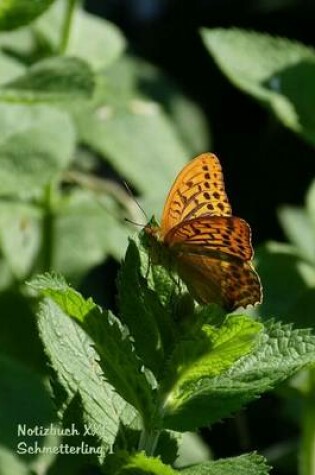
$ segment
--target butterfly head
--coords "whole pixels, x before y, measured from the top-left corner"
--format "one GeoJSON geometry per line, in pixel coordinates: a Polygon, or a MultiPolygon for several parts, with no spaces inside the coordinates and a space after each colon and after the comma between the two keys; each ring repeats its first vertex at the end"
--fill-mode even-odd
{"type": "Polygon", "coordinates": [[[164,237],[161,228],[153,216],[148,223],[144,228],[143,232],[144,230],[142,241],[144,245],[149,253],[152,263],[162,265],[167,268],[171,268],[173,259],[167,247],[164,242],[164,237]]]}
{"type": "Polygon", "coordinates": [[[155,217],[153,216],[147,224],[145,225],[144,230],[145,234],[148,236],[152,237],[154,240],[159,241],[161,240],[161,229],[155,217]]]}

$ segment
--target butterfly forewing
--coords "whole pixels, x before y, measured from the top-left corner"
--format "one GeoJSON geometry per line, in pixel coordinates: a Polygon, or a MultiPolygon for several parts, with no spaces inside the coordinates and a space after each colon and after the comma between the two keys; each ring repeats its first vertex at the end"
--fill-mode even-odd
{"type": "Polygon", "coordinates": [[[223,174],[219,160],[214,154],[205,153],[200,155],[186,165],[182,171],[177,177],[171,189],[165,204],[162,217],[161,228],[162,234],[164,235],[181,222],[206,215],[227,216],[231,216],[232,212],[225,190],[223,174]]]}

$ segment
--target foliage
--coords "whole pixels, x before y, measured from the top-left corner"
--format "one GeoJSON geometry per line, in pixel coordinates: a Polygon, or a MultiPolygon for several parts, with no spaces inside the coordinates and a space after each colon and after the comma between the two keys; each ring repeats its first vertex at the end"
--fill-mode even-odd
{"type": "MultiPolygon", "coordinates": [[[[297,133],[314,147],[314,121],[313,106],[314,102],[315,54],[314,49],[284,38],[275,38],[265,34],[234,29],[202,30],[203,40],[220,68],[233,84],[263,104],[285,125],[297,133]]],[[[264,315],[273,316],[281,315],[282,320],[296,323],[299,327],[314,328],[315,268],[314,188],[314,183],[307,193],[305,207],[283,206],[279,209],[279,218],[290,244],[270,242],[261,247],[257,255],[258,270],[264,284],[264,301],[256,313],[263,317],[264,315]]],[[[313,368],[293,378],[281,393],[288,407],[298,404],[302,407],[300,418],[302,439],[299,457],[299,473],[307,475],[313,473],[315,468],[314,450],[315,430],[313,403],[315,391],[313,368]]]]}
{"type": "Polygon", "coordinates": [[[233,29],[216,29],[212,30],[203,30],[202,34],[205,44],[222,70],[235,85],[255,98],[271,109],[278,119],[286,126],[298,133],[313,145],[315,144],[315,125],[313,111],[315,98],[313,85],[315,77],[315,51],[311,48],[284,38],[275,38],[264,34],[233,29]]]}
{"type": "MultiPolygon", "coordinates": [[[[29,26],[0,34],[0,61],[5,72],[2,76],[0,87],[0,123],[2,132],[1,149],[0,195],[6,203],[8,197],[21,212],[6,215],[7,226],[28,230],[31,215],[37,235],[37,249],[32,252],[26,273],[17,276],[21,281],[31,272],[52,268],[61,271],[78,283],[92,267],[102,262],[108,256],[120,257],[125,246],[128,229],[123,222],[124,216],[139,222],[139,212],[124,187],[114,180],[100,179],[95,175],[101,167],[127,179],[131,185],[138,188],[147,204],[153,208],[160,203],[160,186],[165,185],[190,154],[190,146],[169,119],[179,107],[192,109],[200,125],[200,140],[197,146],[204,146],[203,117],[184,97],[164,80],[165,89],[169,91],[170,100],[163,104],[149,92],[160,77],[160,73],[124,53],[125,40],[116,27],[83,11],[76,2],[54,1],[52,6],[29,26]],[[149,185],[143,170],[152,168],[153,158],[155,166],[154,178],[149,185]],[[142,83],[147,84],[142,92],[142,83]]],[[[7,2],[7,9],[18,18],[27,18],[15,8],[18,2],[7,2]]],[[[8,278],[3,287],[10,286],[11,263],[13,259],[7,247],[8,278]]],[[[28,250],[20,249],[23,255],[28,250]]]]}
{"type": "MultiPolygon", "coordinates": [[[[221,310],[213,306],[206,309],[195,306],[189,295],[178,293],[176,282],[170,283],[167,271],[160,267],[158,277],[160,287],[163,280],[169,287],[169,300],[158,294],[155,287],[156,269],[147,271],[149,263],[145,248],[141,241],[130,241],[119,279],[119,301],[120,319],[96,305],[91,299],[84,299],[80,293],[68,286],[61,276],[47,274],[36,277],[30,282],[31,289],[44,297],[38,312],[40,334],[51,363],[56,385],[64,387],[66,394],[62,401],[56,395],[58,404],[65,411],[79,395],[77,411],[82,411],[81,419],[96,427],[95,434],[102,445],[105,473],[175,473],[173,469],[166,467],[154,454],[163,458],[164,454],[156,451],[159,437],[187,431],[206,424],[211,424],[230,415],[247,403],[315,360],[315,338],[306,330],[293,330],[290,326],[269,322],[263,328],[262,324],[243,314],[222,315],[221,310]],[[137,435],[130,446],[115,443],[122,423],[126,433],[136,423],[137,435]],[[166,333],[161,313],[168,315],[171,331],[166,333]],[[186,312],[181,305],[182,298],[186,299],[186,312]],[[131,455],[134,449],[140,450],[136,455],[131,455]],[[115,454],[109,455],[114,444],[115,454]],[[96,401],[92,394],[98,395],[96,401]],[[214,323],[219,317],[220,323],[214,323]]],[[[209,462],[194,466],[195,473],[204,473],[207,468],[218,474],[225,467],[233,473],[239,469],[238,464],[245,462],[243,474],[255,469],[264,473],[268,471],[261,458],[248,455],[242,461],[238,459],[221,462],[209,462]]]]}
{"type": "MultiPolygon", "coordinates": [[[[0,471],[3,475],[80,473],[91,463],[105,474],[267,474],[270,470],[263,456],[253,453],[213,461],[195,433],[196,459],[181,454],[187,433],[226,418],[289,378],[281,388],[294,388],[305,404],[302,452],[303,475],[310,475],[311,445],[315,424],[313,414],[314,377],[315,339],[307,328],[313,327],[314,287],[314,186],[309,190],[305,208],[283,207],[279,215],[291,244],[269,243],[258,252],[257,259],[265,290],[265,300],[254,318],[245,312],[227,315],[217,306],[198,307],[183,287],[161,267],[151,265],[142,237],[130,240],[118,281],[117,311],[105,310],[74,288],[89,280],[88,275],[110,257],[119,262],[124,254],[131,228],[124,219],[143,223],[143,216],[121,182],[126,179],[148,213],[159,213],[169,185],[181,166],[194,154],[209,149],[208,132],[203,114],[157,69],[127,52],[127,43],[118,27],[86,12],[77,0],[4,0],[0,7],[0,163],[0,298],[2,313],[0,340],[0,471]],[[54,453],[54,447],[87,445],[95,451],[87,455],[54,453]],[[28,427],[51,427],[46,435],[19,434],[17,427],[22,421],[28,427]],[[24,446],[52,448],[48,453],[25,453],[24,446]],[[68,436],[56,430],[74,426],[79,433],[68,436]],[[292,328],[292,320],[302,330],[292,328]]],[[[313,90],[314,50],[297,43],[252,32],[219,29],[202,31],[203,40],[221,69],[235,85],[265,105],[286,125],[314,146],[313,90]]],[[[110,280],[101,283],[103,295],[111,288],[110,280]]]]}

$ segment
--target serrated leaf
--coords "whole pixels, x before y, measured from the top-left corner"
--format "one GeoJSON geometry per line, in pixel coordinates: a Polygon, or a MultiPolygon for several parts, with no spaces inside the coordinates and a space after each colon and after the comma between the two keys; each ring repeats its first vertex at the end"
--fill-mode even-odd
{"type": "Polygon", "coordinates": [[[53,268],[63,274],[73,282],[79,282],[91,268],[102,263],[109,255],[118,260],[122,258],[128,241],[128,227],[121,222],[120,217],[121,212],[112,200],[108,200],[106,196],[97,196],[89,191],[77,190],[70,193],[55,217],[55,237],[56,243],[53,268]]]}
{"type": "Polygon", "coordinates": [[[98,357],[93,347],[92,341],[82,329],[66,315],[58,305],[48,298],[41,306],[38,317],[39,331],[53,369],[60,383],[65,390],[67,397],[65,405],[69,406],[74,397],[79,396],[82,402],[84,419],[89,426],[94,428],[96,434],[102,442],[105,449],[111,448],[118,432],[120,422],[119,415],[126,404],[114,391],[112,386],[103,378],[102,371],[98,363],[98,357]]]}
{"type": "Polygon", "coordinates": [[[55,102],[87,99],[92,96],[94,89],[94,76],[88,64],[81,60],[76,58],[60,57],[54,57],[39,62],[29,68],[24,75],[16,78],[12,81],[5,84],[0,88],[0,101],[22,103],[55,102]]]}
{"type": "MultiPolygon", "coordinates": [[[[89,13],[77,6],[73,15],[70,34],[66,50],[67,55],[83,59],[95,68],[98,69],[106,67],[117,59],[125,48],[125,40],[120,30],[112,23],[89,13]]],[[[35,24],[35,30],[41,34],[51,44],[51,48],[58,51],[60,43],[61,33],[66,12],[67,5],[64,0],[57,0],[47,13],[40,18],[35,24]]]]}
{"type": "Polygon", "coordinates": [[[30,195],[59,175],[61,171],[65,169],[71,160],[74,148],[75,140],[74,128],[68,115],[61,111],[43,106],[34,106],[30,107],[18,105],[11,105],[0,104],[0,127],[1,131],[0,150],[0,195],[12,194],[17,195],[26,194],[30,195]]]}
{"type": "Polygon", "coordinates": [[[178,469],[202,463],[207,461],[212,458],[211,455],[211,451],[208,445],[202,438],[199,434],[192,432],[184,432],[181,437],[178,452],[178,456],[175,462],[174,466],[178,469]]]}
{"type": "Polygon", "coordinates": [[[83,321],[86,314],[87,314],[97,307],[91,298],[85,300],[81,294],[70,287],[68,285],[63,277],[56,274],[50,275],[52,274],[41,274],[34,277],[28,284],[33,289],[41,294],[54,300],[66,314],[73,317],[79,321],[83,321]]]}
{"type": "MultiPolygon", "coordinates": [[[[167,268],[162,265],[156,264],[152,265],[150,254],[152,250],[150,247],[150,243],[148,240],[145,231],[138,234],[139,239],[137,242],[140,260],[141,274],[147,281],[149,288],[156,292],[157,295],[166,312],[168,312],[172,305],[172,301],[178,293],[178,282],[176,282],[167,268]]],[[[150,222],[153,226],[158,225],[154,217],[150,222]]],[[[171,329],[167,329],[167,333],[172,333],[171,329]]],[[[166,319],[164,326],[167,322],[166,319]]]]}
{"type": "Polygon", "coordinates": [[[315,145],[315,123],[313,111],[315,104],[315,97],[313,85],[315,78],[315,50],[284,38],[276,38],[265,34],[235,29],[216,29],[210,30],[202,29],[202,36],[206,46],[214,57],[218,65],[234,85],[251,95],[269,107],[283,124],[301,135],[311,143],[315,145]]]}
{"type": "Polygon", "coordinates": [[[170,466],[164,464],[160,459],[146,456],[143,452],[133,454],[129,454],[126,452],[119,452],[108,457],[103,468],[103,473],[107,475],[175,475],[177,472],[173,470],[170,466]]]}
{"type": "Polygon", "coordinates": [[[89,345],[93,343],[98,355],[97,361],[106,378],[120,395],[137,409],[145,421],[149,421],[152,410],[152,391],[141,368],[141,363],[137,358],[132,347],[126,330],[112,314],[101,311],[100,307],[96,306],[91,299],[86,300],[76,291],[68,286],[62,278],[48,274],[33,280],[30,285],[44,295],[52,299],[58,306],[49,301],[45,304],[45,309],[42,314],[53,312],[52,319],[54,314],[61,315],[68,315],[76,320],[80,324],[91,339],[89,345]]]}
{"type": "Polygon", "coordinates": [[[237,360],[249,353],[257,342],[257,337],[263,326],[249,317],[237,315],[230,315],[221,327],[217,328],[204,324],[199,332],[177,343],[166,369],[164,379],[161,383],[166,401],[163,409],[166,414],[180,412],[186,401],[194,397],[194,393],[204,379],[208,380],[220,375],[230,368],[237,360]]]}
{"type": "Polygon", "coordinates": [[[270,324],[260,338],[259,343],[251,353],[238,361],[222,375],[214,378],[205,378],[191,389],[191,398],[186,400],[184,405],[175,412],[166,416],[165,427],[177,430],[190,430],[201,425],[210,424],[223,418],[238,410],[245,404],[259,395],[275,386],[307,365],[315,363],[315,336],[310,335],[308,330],[293,330],[290,325],[270,324]]]}
{"type": "Polygon", "coordinates": [[[138,354],[141,356],[146,366],[150,368],[156,375],[159,371],[163,362],[164,355],[168,344],[174,334],[170,314],[160,302],[155,292],[149,289],[141,273],[141,260],[138,249],[135,242],[130,240],[125,259],[120,271],[119,280],[119,306],[123,321],[126,323],[134,339],[134,344],[138,354]]]}
{"type": "Polygon", "coordinates": [[[183,475],[240,475],[238,474],[247,475],[269,475],[269,467],[267,466],[265,458],[254,453],[239,456],[200,464],[184,469],[179,472],[183,475]]]}
{"type": "Polygon", "coordinates": [[[53,2],[55,0],[38,0],[34,1],[24,0],[2,0],[0,7],[0,30],[8,30],[16,28],[25,25],[29,23],[44,12],[53,2]]]}

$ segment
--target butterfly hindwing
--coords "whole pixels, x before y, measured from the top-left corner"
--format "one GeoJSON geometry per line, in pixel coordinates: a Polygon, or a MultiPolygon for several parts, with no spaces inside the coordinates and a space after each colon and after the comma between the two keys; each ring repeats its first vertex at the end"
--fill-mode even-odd
{"type": "Polygon", "coordinates": [[[203,255],[183,254],[178,257],[178,272],[181,278],[186,282],[189,289],[195,299],[201,303],[207,303],[212,302],[220,305],[231,311],[239,307],[245,307],[250,304],[254,305],[261,302],[262,294],[260,281],[258,276],[250,262],[245,261],[231,261],[203,255]]]}

